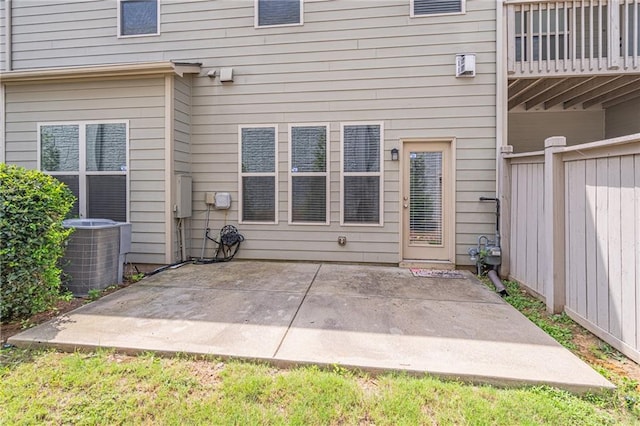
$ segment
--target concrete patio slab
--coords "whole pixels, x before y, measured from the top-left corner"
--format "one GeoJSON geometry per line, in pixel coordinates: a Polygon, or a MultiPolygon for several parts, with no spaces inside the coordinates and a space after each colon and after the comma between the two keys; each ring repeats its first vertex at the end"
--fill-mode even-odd
{"type": "Polygon", "coordinates": [[[110,347],[129,352],[150,351],[177,353],[191,353],[253,358],[271,358],[278,348],[302,299],[302,295],[293,293],[257,291],[227,291],[223,290],[156,287],[147,286],[133,286],[82,307],[65,316],[24,332],[14,338],[24,342],[36,342],[66,350],[82,348],[110,347]]]}
{"type": "Polygon", "coordinates": [[[414,277],[410,270],[401,268],[374,266],[328,264],[321,268],[311,289],[309,294],[319,294],[349,296],[374,296],[434,300],[466,301],[502,303],[501,297],[482,285],[469,285],[478,282],[471,272],[461,271],[466,279],[432,278],[414,277]]]}
{"type": "Polygon", "coordinates": [[[415,278],[409,271],[400,268],[352,265],[236,261],[225,264],[189,265],[157,274],[49,322],[10,338],[9,343],[22,347],[50,346],[68,350],[83,348],[109,347],[128,352],[156,351],[166,353],[191,353],[264,360],[280,364],[339,364],[371,371],[400,370],[502,385],[544,383],[579,392],[612,388],[611,384],[547,335],[470,274],[461,279],[415,278]]]}

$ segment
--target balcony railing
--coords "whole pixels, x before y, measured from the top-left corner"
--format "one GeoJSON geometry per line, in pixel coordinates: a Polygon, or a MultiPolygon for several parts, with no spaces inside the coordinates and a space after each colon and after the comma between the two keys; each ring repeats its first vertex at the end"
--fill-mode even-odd
{"type": "Polygon", "coordinates": [[[617,73],[640,72],[640,0],[591,0],[569,1],[509,0],[505,2],[507,10],[507,54],[509,74],[516,77],[555,75],[612,74],[617,73]]]}

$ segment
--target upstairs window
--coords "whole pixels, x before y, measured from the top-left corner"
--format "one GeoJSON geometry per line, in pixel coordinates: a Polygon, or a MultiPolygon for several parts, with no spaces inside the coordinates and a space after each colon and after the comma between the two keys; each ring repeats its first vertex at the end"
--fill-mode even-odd
{"type": "Polygon", "coordinates": [[[383,128],[382,123],[350,123],[341,125],[342,153],[342,183],[341,187],[342,199],[342,225],[360,224],[367,225],[382,225],[382,195],[383,191],[382,182],[383,173],[382,166],[382,154],[383,128]]]}
{"type": "Polygon", "coordinates": [[[410,0],[411,17],[448,14],[464,13],[464,0],[410,0]]]}
{"type": "Polygon", "coordinates": [[[255,0],[255,27],[263,27],[289,25],[300,25],[304,22],[302,21],[303,11],[303,0],[255,0]]]}
{"type": "Polygon", "coordinates": [[[119,0],[118,5],[118,35],[124,37],[130,36],[155,35],[159,35],[159,0],[119,0]]]}
{"type": "Polygon", "coordinates": [[[91,218],[105,218],[117,221],[126,221],[128,200],[127,190],[128,136],[128,122],[78,122],[76,123],[43,123],[38,126],[39,169],[53,176],[68,186],[78,200],[70,213],[70,217],[91,218]]]}
{"type": "Polygon", "coordinates": [[[240,222],[245,223],[277,223],[276,209],[277,203],[277,187],[276,183],[277,169],[277,151],[276,147],[277,131],[277,126],[262,126],[248,127],[240,126],[240,169],[241,183],[240,222]]]}

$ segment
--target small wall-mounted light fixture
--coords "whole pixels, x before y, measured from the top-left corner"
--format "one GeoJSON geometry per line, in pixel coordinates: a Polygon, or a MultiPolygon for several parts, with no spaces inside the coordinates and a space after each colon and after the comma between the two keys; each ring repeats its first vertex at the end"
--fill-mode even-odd
{"type": "Polygon", "coordinates": [[[216,70],[214,69],[212,70],[211,70],[207,72],[207,76],[212,79],[215,78],[216,74],[216,70]]]}
{"type": "Polygon", "coordinates": [[[391,160],[394,161],[398,161],[399,159],[399,150],[396,148],[392,148],[390,152],[391,152],[391,160]]]}

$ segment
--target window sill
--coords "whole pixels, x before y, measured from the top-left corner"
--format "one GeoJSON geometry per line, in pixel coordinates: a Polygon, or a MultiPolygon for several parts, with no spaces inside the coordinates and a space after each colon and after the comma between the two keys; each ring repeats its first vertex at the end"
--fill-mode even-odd
{"type": "Polygon", "coordinates": [[[151,37],[158,36],[162,35],[158,32],[158,33],[143,34],[123,35],[117,35],[117,38],[120,39],[138,38],[143,37],[151,37]]]}

